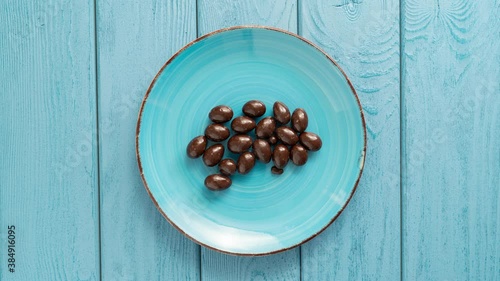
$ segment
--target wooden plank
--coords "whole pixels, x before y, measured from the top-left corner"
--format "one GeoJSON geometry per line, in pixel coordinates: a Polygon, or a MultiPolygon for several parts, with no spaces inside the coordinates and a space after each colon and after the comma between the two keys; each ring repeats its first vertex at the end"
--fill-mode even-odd
{"type": "Polygon", "coordinates": [[[98,204],[95,69],[94,20],[94,7],[92,1],[0,1],[0,8],[0,66],[0,72],[2,104],[0,130],[0,152],[2,156],[0,160],[0,280],[99,280],[98,204]],[[15,227],[15,272],[10,272],[7,248],[8,242],[8,229],[11,225],[15,227]]]}
{"type": "Polygon", "coordinates": [[[138,170],[135,153],[135,130],[140,103],[152,79],[164,63],[179,49],[196,37],[196,9],[195,0],[186,1],[164,0],[132,1],[99,0],[97,7],[98,47],[99,67],[98,71],[99,115],[99,126],[101,150],[100,162],[101,200],[102,280],[199,280],[199,246],[186,238],[171,226],[156,209],[143,186],[138,170]]]}
{"type": "Polygon", "coordinates": [[[198,36],[203,35],[215,30],[237,25],[262,25],[271,26],[284,29],[293,32],[297,32],[297,0],[291,0],[266,1],[254,0],[235,1],[225,0],[198,0],[198,36]]]}
{"type": "MultiPolygon", "coordinates": [[[[297,31],[297,8],[295,0],[264,1],[252,0],[239,1],[219,0],[198,0],[198,36],[202,35],[218,29],[238,25],[262,25],[273,26],[295,32],[297,31]]],[[[202,247],[202,280],[300,280],[300,249],[296,248],[283,253],[270,256],[252,258],[248,257],[239,257],[222,254],[202,247]]]]}
{"type": "Polygon", "coordinates": [[[500,7],[498,1],[410,1],[404,2],[403,27],[403,84],[405,148],[404,152],[403,219],[403,277],[407,280],[500,280],[500,151],[500,40],[500,7]]]}
{"type": "Polygon", "coordinates": [[[352,82],[358,94],[365,113],[368,135],[367,157],[362,178],[355,195],[343,213],[325,232],[302,247],[302,280],[396,280],[400,278],[400,171],[399,68],[399,4],[398,0],[378,1],[325,1],[300,1],[299,12],[299,23],[301,35],[313,41],[330,54],[344,70],[352,82]]]}

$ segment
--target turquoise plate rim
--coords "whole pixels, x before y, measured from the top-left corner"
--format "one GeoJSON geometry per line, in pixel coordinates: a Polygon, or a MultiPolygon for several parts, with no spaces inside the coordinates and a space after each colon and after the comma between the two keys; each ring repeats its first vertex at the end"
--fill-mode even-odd
{"type": "Polygon", "coordinates": [[[358,96],[351,82],[344,71],[331,56],[309,40],[301,36],[279,28],[267,26],[255,25],[240,25],[219,29],[197,38],[186,45],[176,52],[161,68],[155,76],[147,90],[140,107],[136,129],[136,155],[139,171],[145,188],[149,196],[158,210],[167,221],[176,229],[185,236],[197,244],[221,253],[237,256],[264,256],[283,252],[299,246],[309,241],[317,236],[327,228],[339,217],[351,200],[356,191],[363,172],[364,166],[366,160],[367,140],[366,124],[362,107],[358,96]],[[308,44],[319,51],[337,68],[338,68],[346,80],[358,105],[360,115],[363,129],[363,141],[362,160],[356,181],[345,203],[338,212],[334,215],[330,221],[317,232],[298,243],[291,246],[273,251],[261,253],[244,253],[232,252],[219,249],[203,243],[190,236],[174,223],[169,218],[162,209],[153,195],[150,190],[143,171],[139,149],[139,137],[143,110],[150,93],[158,78],[169,64],[180,54],[192,45],[198,42],[216,34],[237,29],[265,29],[283,33],[295,37],[308,44]]]}

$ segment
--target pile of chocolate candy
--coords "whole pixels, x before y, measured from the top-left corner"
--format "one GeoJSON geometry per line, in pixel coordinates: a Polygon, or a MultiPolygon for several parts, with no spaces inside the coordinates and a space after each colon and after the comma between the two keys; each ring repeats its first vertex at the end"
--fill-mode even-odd
{"type": "Polygon", "coordinates": [[[303,166],[308,160],[308,151],[316,151],[321,148],[322,142],[319,136],[313,133],[305,131],[308,125],[308,116],[304,109],[298,108],[291,114],[287,106],[280,102],[275,102],[273,108],[273,116],[263,118],[257,123],[255,119],[262,117],[266,111],[265,103],[252,99],[243,106],[244,116],[235,117],[231,122],[232,136],[229,128],[223,125],[233,119],[233,111],[230,107],[223,105],[216,106],[209,112],[209,117],[212,122],[205,130],[205,134],[196,137],[187,145],[187,155],[191,158],[202,157],[205,164],[210,167],[218,165],[220,174],[209,175],[205,180],[205,186],[211,190],[224,190],[231,186],[232,182],[230,176],[235,173],[246,174],[255,166],[256,159],[266,164],[272,160],[274,165],[271,169],[272,174],[282,174],[284,168],[290,160],[297,166],[303,166]],[[230,158],[224,158],[225,146],[220,143],[227,139],[227,150],[238,155],[237,161],[230,158]],[[255,140],[250,134],[255,128],[255,140]],[[216,142],[209,147],[208,141],[216,142]],[[290,126],[286,126],[291,122],[290,126]]]}

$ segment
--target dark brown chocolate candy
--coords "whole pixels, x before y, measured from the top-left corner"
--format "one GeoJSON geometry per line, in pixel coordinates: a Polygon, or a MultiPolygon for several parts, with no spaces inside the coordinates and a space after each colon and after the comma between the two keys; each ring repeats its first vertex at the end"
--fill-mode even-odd
{"type": "Polygon", "coordinates": [[[279,123],[283,124],[287,124],[290,120],[290,112],[288,108],[285,104],[282,103],[277,101],[277,102],[274,103],[273,109],[273,113],[275,118],[279,123]]]}
{"type": "Polygon", "coordinates": [[[228,128],[220,124],[212,124],[208,126],[207,127],[205,131],[205,135],[208,139],[213,141],[218,142],[222,141],[228,138],[230,134],[230,132],[228,128]]]}
{"type": "Polygon", "coordinates": [[[254,167],[255,163],[255,157],[253,153],[249,152],[245,152],[241,154],[237,162],[238,172],[241,174],[246,174],[254,167]]]}
{"type": "Polygon", "coordinates": [[[269,163],[271,159],[272,153],[270,144],[265,140],[261,139],[256,139],[258,140],[255,140],[252,147],[253,147],[253,154],[254,152],[256,158],[262,162],[265,163],[269,163]]]}
{"type": "Polygon", "coordinates": [[[248,150],[252,145],[252,139],[250,136],[243,134],[240,134],[232,136],[228,141],[227,144],[228,149],[232,152],[235,153],[241,153],[248,150]]]}
{"type": "Polygon", "coordinates": [[[210,120],[211,120],[216,123],[223,123],[228,121],[232,119],[233,115],[233,112],[231,108],[227,106],[223,105],[220,105],[215,107],[210,111],[209,116],[210,120]]]}
{"type": "Polygon", "coordinates": [[[254,129],[256,125],[255,121],[251,118],[246,116],[242,116],[235,118],[231,123],[231,127],[235,132],[240,133],[247,133],[254,129]]]}
{"type": "Polygon", "coordinates": [[[300,135],[300,141],[306,149],[313,151],[315,151],[319,150],[322,146],[322,142],[319,136],[313,133],[309,132],[305,132],[300,135]]]}
{"type": "Polygon", "coordinates": [[[255,100],[251,100],[244,105],[242,110],[244,114],[250,117],[259,117],[263,115],[266,111],[266,106],[261,101],[255,100]]]}
{"type": "Polygon", "coordinates": [[[193,158],[197,158],[201,156],[205,151],[207,144],[207,140],[205,136],[198,136],[191,140],[187,147],[186,152],[187,150],[188,157],[193,158]]]}
{"type": "Polygon", "coordinates": [[[258,138],[268,138],[272,136],[274,132],[276,127],[276,123],[273,117],[267,117],[263,119],[257,124],[255,133],[258,138]]]}
{"type": "Polygon", "coordinates": [[[232,182],[230,178],[226,176],[218,174],[214,174],[207,176],[204,183],[207,188],[214,191],[220,191],[228,188],[231,186],[232,182]]]}
{"type": "Polygon", "coordinates": [[[275,166],[274,165],[271,169],[271,171],[273,174],[280,175],[283,173],[283,169],[278,168],[275,166]]]}
{"type": "Polygon", "coordinates": [[[278,142],[278,138],[274,135],[272,135],[272,136],[268,138],[268,142],[272,145],[274,145],[278,142]]]}
{"type": "Polygon", "coordinates": [[[289,157],[290,153],[288,149],[285,145],[281,144],[277,144],[275,148],[274,149],[272,157],[273,162],[277,168],[282,169],[286,166],[289,160],[289,157]]]}
{"type": "Polygon", "coordinates": [[[276,129],[276,135],[279,140],[281,140],[284,144],[289,145],[291,146],[296,144],[299,140],[299,138],[295,132],[290,128],[288,127],[283,126],[276,129]]]}
{"type": "Polygon", "coordinates": [[[217,165],[221,160],[224,154],[224,146],[221,144],[214,144],[207,149],[203,155],[203,160],[205,164],[206,165],[210,167],[217,165]]]}
{"type": "Polygon", "coordinates": [[[291,149],[290,153],[290,157],[293,163],[298,166],[302,166],[303,165],[307,162],[308,158],[308,153],[306,149],[301,145],[299,144],[295,144],[291,149]]]}
{"type": "Polygon", "coordinates": [[[304,109],[300,108],[297,108],[293,113],[291,118],[292,124],[293,129],[298,132],[304,132],[306,129],[308,125],[308,116],[304,109]]]}
{"type": "Polygon", "coordinates": [[[219,164],[219,169],[220,173],[224,175],[229,176],[235,173],[237,169],[237,166],[235,161],[231,159],[223,159],[219,164]]]}

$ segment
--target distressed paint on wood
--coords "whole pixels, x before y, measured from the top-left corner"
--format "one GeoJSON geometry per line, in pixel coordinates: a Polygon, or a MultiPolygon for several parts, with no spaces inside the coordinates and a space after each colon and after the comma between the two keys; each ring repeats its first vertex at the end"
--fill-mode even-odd
{"type": "Polygon", "coordinates": [[[218,29],[239,25],[260,25],[271,26],[284,29],[296,33],[297,29],[297,0],[287,0],[269,1],[253,0],[233,1],[227,0],[198,0],[198,37],[218,29]]]}
{"type": "MultiPolygon", "coordinates": [[[[248,0],[243,1],[211,0],[198,0],[198,35],[202,35],[221,28],[237,25],[262,25],[273,26],[295,32],[297,31],[297,8],[295,0],[266,1],[248,0]]],[[[202,247],[201,274],[203,280],[213,280],[217,281],[226,280],[300,280],[300,249],[296,248],[276,255],[261,257],[239,257],[222,254],[202,247]]]]}
{"type": "Polygon", "coordinates": [[[400,172],[399,65],[399,2],[395,0],[381,1],[318,1],[300,1],[300,13],[299,29],[302,35],[317,44],[331,55],[344,70],[352,82],[358,94],[365,113],[368,135],[367,156],[362,178],[353,198],[341,216],[321,235],[302,246],[302,280],[398,280],[400,275],[400,172]]]}
{"type": "MultiPolygon", "coordinates": [[[[498,1],[402,0],[402,131],[399,126],[399,10],[397,1],[318,0],[298,2],[281,0],[276,3],[249,0],[238,3],[226,0],[150,1],[143,3],[123,3],[111,0],[97,0],[97,12],[101,207],[102,280],[268,280],[297,280],[300,276],[300,253],[303,280],[397,280],[402,270],[403,280],[500,280],[500,210],[499,206],[500,166],[499,120],[500,78],[500,7],[498,1]],[[197,35],[196,21],[201,35],[219,28],[243,24],[271,25],[300,33],[330,53],[344,69],[356,87],[365,111],[369,133],[367,161],[359,189],[342,216],[324,233],[299,249],[267,257],[243,258],[224,255],[198,247],[173,229],[159,214],[145,192],[136,168],[133,133],[140,101],[153,76],[170,56],[197,35]],[[399,233],[399,137],[402,133],[403,233],[399,233]],[[401,234],[404,249],[398,248],[401,234]]],[[[4,109],[0,126],[0,152],[4,156],[0,164],[0,280],[99,280],[98,200],[97,163],[94,6],[93,1],[74,3],[67,0],[53,0],[41,3],[6,0],[0,3],[0,60],[4,109]],[[9,273],[6,261],[7,225],[16,225],[16,274],[9,273]]]]}
{"type": "Polygon", "coordinates": [[[163,64],[179,49],[196,37],[196,8],[195,1],[130,1],[98,0],[97,20],[98,50],[99,64],[98,73],[100,156],[102,275],[102,280],[199,280],[199,246],[187,239],[169,224],[161,215],[152,202],[143,186],[137,167],[135,151],[135,128],[140,104],[150,83],[163,64]]]}
{"type": "Polygon", "coordinates": [[[415,1],[405,0],[403,8],[403,55],[404,139],[403,232],[403,276],[405,280],[500,280],[500,164],[500,2],[491,0],[483,1],[415,1]]]}
{"type": "Polygon", "coordinates": [[[0,130],[0,241],[0,280],[99,280],[97,158],[94,37],[94,2],[61,0],[41,2],[33,1],[0,1],[0,68],[2,104],[0,130]],[[7,228],[10,224],[15,226],[15,273],[9,272],[7,264],[7,228]]]}

